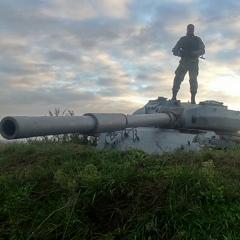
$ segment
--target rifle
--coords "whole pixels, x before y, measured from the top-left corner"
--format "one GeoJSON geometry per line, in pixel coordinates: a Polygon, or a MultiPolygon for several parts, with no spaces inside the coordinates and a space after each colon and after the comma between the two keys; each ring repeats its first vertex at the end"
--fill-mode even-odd
{"type": "MultiPolygon", "coordinates": [[[[190,51],[184,50],[183,49],[177,50],[173,49],[172,51],[175,56],[182,57],[193,57],[192,55],[194,51],[190,51]]],[[[206,59],[202,56],[199,56],[197,57],[205,60],[206,59]]]]}

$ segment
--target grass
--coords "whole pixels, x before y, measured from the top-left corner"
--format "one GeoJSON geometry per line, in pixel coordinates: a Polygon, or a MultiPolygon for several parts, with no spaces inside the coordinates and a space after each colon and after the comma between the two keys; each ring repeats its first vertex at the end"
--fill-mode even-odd
{"type": "Polygon", "coordinates": [[[69,143],[33,141],[27,144],[15,143],[0,146],[0,239],[74,239],[78,240],[91,239],[113,240],[120,239],[172,240],[191,239],[226,239],[231,240],[240,239],[240,149],[217,150],[205,149],[200,152],[185,152],[179,151],[162,155],[150,154],[134,149],[126,151],[104,150],[98,150],[93,147],[69,143]]]}

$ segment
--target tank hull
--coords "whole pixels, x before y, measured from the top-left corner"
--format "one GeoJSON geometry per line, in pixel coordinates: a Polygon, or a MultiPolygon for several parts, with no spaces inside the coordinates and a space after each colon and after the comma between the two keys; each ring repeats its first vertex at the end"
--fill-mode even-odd
{"type": "Polygon", "coordinates": [[[153,154],[151,153],[163,154],[167,152],[173,152],[177,150],[177,149],[198,151],[204,146],[209,146],[210,144],[208,139],[216,138],[216,133],[211,131],[183,131],[176,129],[167,129],[144,127],[140,127],[138,128],[125,129],[124,131],[113,132],[115,133],[101,134],[100,137],[98,147],[99,149],[108,148],[112,148],[120,150],[127,150],[133,148],[140,149],[148,153],[153,154]]]}

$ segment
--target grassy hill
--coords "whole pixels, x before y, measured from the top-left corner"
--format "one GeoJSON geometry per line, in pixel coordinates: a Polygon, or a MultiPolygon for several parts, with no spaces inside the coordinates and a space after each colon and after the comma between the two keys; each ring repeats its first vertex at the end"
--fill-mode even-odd
{"type": "Polygon", "coordinates": [[[35,141],[28,144],[16,143],[0,145],[0,239],[101,239],[105,240],[128,239],[144,239],[148,240],[153,239],[165,240],[172,239],[226,239],[231,240],[240,238],[240,149],[216,150],[206,149],[200,152],[184,152],[178,151],[172,154],[168,153],[161,155],[150,154],[134,149],[123,152],[111,150],[98,150],[93,147],[68,143],[62,144],[57,142],[47,143],[35,141]]]}

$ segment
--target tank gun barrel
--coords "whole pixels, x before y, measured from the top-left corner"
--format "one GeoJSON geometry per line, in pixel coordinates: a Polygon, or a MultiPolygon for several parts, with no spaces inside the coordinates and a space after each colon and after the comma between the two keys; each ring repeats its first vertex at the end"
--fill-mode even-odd
{"type": "Polygon", "coordinates": [[[6,139],[16,139],[32,137],[51,135],[73,133],[87,134],[91,134],[109,132],[122,130],[126,128],[139,127],[148,127],[152,126],[163,127],[167,127],[171,128],[176,121],[176,117],[173,113],[169,112],[170,113],[148,114],[126,115],[119,113],[88,113],[81,116],[9,116],[2,119],[0,125],[0,131],[2,136],[6,139]]]}
{"type": "Polygon", "coordinates": [[[8,140],[42,136],[77,133],[77,134],[92,135],[99,134],[98,145],[97,147],[101,149],[107,147],[115,148],[121,150],[125,150],[131,148],[138,148],[150,153],[158,153],[171,152],[177,149],[198,150],[205,146],[222,147],[226,147],[236,143],[240,143],[240,111],[230,110],[221,102],[210,100],[203,101],[198,104],[192,104],[188,102],[183,103],[179,100],[168,100],[164,97],[158,97],[157,99],[151,100],[144,106],[137,110],[131,115],[127,115],[120,113],[87,113],[82,116],[8,116],[2,119],[0,123],[0,132],[3,137],[8,140]]]}

